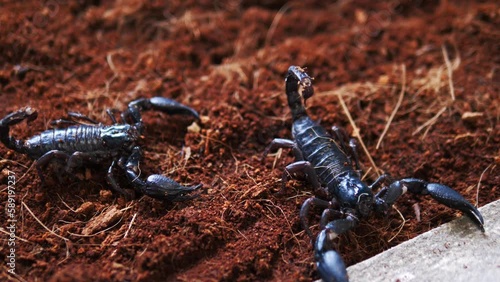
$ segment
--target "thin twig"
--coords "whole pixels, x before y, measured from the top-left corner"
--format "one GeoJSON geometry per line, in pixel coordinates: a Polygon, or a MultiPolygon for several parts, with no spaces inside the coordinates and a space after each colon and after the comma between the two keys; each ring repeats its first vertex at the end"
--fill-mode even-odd
{"type": "Polygon", "coordinates": [[[406,222],[406,220],[400,211],[394,206],[393,207],[398,213],[402,219],[403,221],[397,233],[392,237],[387,241],[390,242],[399,235],[403,228],[406,222]]]}
{"type": "Polygon", "coordinates": [[[124,238],[126,238],[134,222],[137,215],[137,213],[135,213],[132,218],[131,222],[129,224],[128,228],[125,233],[123,237],[124,238]]]}
{"type": "Polygon", "coordinates": [[[31,166],[27,169],[27,171],[16,181],[19,182],[31,171],[31,170],[35,164],[37,162],[32,162],[31,166]]]}
{"type": "Polygon", "coordinates": [[[374,167],[369,167],[363,175],[361,179],[362,180],[364,181],[369,174],[373,168],[374,167]]]}
{"type": "Polygon", "coordinates": [[[286,3],[286,4],[282,6],[278,12],[276,14],[266,35],[264,46],[268,46],[271,39],[274,34],[275,31],[279,22],[283,16],[285,12],[289,9],[291,5],[288,3],[286,3]]]}
{"type": "MultiPolygon", "coordinates": [[[[297,243],[300,249],[300,243],[298,239],[294,233],[293,230],[292,226],[289,221],[287,217],[282,208],[276,205],[270,200],[263,200],[261,201],[268,202],[272,205],[270,206],[272,206],[278,209],[282,214],[289,228],[290,232],[297,243]]],[[[270,211],[271,213],[273,212],[271,211],[270,211]]]]}
{"type": "Polygon", "coordinates": [[[251,241],[247,238],[249,237],[247,237],[238,229],[235,230],[247,241],[251,241]]]}
{"type": "Polygon", "coordinates": [[[50,233],[59,238],[65,241],[69,241],[69,239],[62,236],[56,233],[51,230],[45,225],[41,222],[41,220],[37,218],[30,208],[26,205],[24,201],[21,202],[21,203],[37,222],[46,230],[50,233]]]}
{"type": "Polygon", "coordinates": [[[272,170],[274,170],[276,166],[276,164],[278,160],[281,156],[282,154],[282,150],[283,152],[282,148],[279,148],[277,152],[275,153],[275,157],[273,161],[272,170]]]}
{"type": "MultiPolygon", "coordinates": [[[[27,240],[16,235],[15,238],[20,240],[24,242],[34,244],[34,243],[27,240]]],[[[11,233],[7,231],[2,227],[0,227],[0,232],[10,236],[11,234],[11,233]]]]}
{"type": "Polygon", "coordinates": [[[406,84],[406,68],[404,64],[402,66],[402,86],[398,101],[384,129],[378,141],[375,149],[378,150],[379,147],[393,120],[398,110],[402,103],[404,96],[406,84]]]}
{"type": "Polygon", "coordinates": [[[28,281],[26,280],[18,274],[14,272],[15,273],[10,273],[9,271],[9,275],[11,275],[10,279],[11,278],[14,278],[19,280],[17,281],[26,282],[28,281]]]}
{"type": "Polygon", "coordinates": [[[444,45],[442,47],[442,51],[444,59],[447,69],[448,77],[448,81],[451,97],[452,101],[455,101],[455,95],[453,83],[452,78],[452,67],[449,59],[448,54],[444,45]]]}
{"type": "Polygon", "coordinates": [[[341,105],[350,123],[353,128],[353,136],[357,138],[370,162],[374,170],[378,177],[380,175],[378,167],[376,166],[361,137],[359,132],[359,128],[356,125],[345,103],[341,94],[337,93],[338,98],[341,105]]]}
{"type": "Polygon", "coordinates": [[[477,207],[478,206],[479,190],[481,186],[481,183],[483,176],[487,170],[491,167],[492,164],[491,164],[487,166],[485,170],[481,173],[477,186],[476,198],[476,202],[475,206],[477,207]]]}
{"type": "Polygon", "coordinates": [[[113,53],[108,53],[106,57],[106,60],[110,68],[114,74],[114,77],[119,77],[119,72],[114,64],[112,59],[113,53]]]}
{"type": "Polygon", "coordinates": [[[96,236],[102,233],[104,233],[114,228],[120,224],[123,218],[123,215],[116,223],[111,226],[108,227],[95,233],[87,235],[82,234],[74,233],[67,231],[67,233],[73,236],[78,237],[88,238],[96,236]]]}
{"type": "Polygon", "coordinates": [[[0,158],[0,164],[1,164],[5,163],[10,162],[18,166],[21,166],[25,168],[29,168],[28,167],[19,162],[9,159],[5,159],[1,157],[0,158]]]}
{"type": "MultiPolygon", "coordinates": [[[[447,106],[444,106],[437,114],[422,125],[415,130],[412,134],[412,136],[416,135],[418,133],[423,129],[427,127],[429,127],[435,123],[439,117],[447,108],[447,106]]],[[[425,133],[422,138],[425,138],[425,134],[426,135],[425,133]]]]}
{"type": "Polygon", "coordinates": [[[65,206],[70,210],[75,213],[76,213],[76,210],[73,209],[65,202],[64,201],[58,193],[55,194],[58,196],[60,200],[63,204],[65,206]]]}

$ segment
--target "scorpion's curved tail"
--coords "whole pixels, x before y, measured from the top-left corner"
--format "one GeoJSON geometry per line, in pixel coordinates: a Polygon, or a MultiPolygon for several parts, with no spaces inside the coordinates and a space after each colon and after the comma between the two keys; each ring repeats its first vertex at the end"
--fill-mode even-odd
{"type": "Polygon", "coordinates": [[[286,84],[286,92],[288,100],[288,104],[291,110],[292,116],[293,121],[307,115],[305,108],[305,101],[309,98],[314,94],[314,90],[312,84],[312,78],[307,74],[303,68],[296,66],[290,66],[285,80],[286,84]],[[303,98],[304,102],[301,102],[303,98]]]}
{"type": "Polygon", "coordinates": [[[9,132],[10,126],[16,125],[26,119],[28,123],[36,119],[38,115],[36,111],[29,107],[25,107],[15,112],[9,114],[0,120],[0,141],[5,144],[7,148],[12,149],[18,152],[24,153],[25,151],[24,141],[20,140],[16,140],[13,136],[9,136],[9,132]]]}

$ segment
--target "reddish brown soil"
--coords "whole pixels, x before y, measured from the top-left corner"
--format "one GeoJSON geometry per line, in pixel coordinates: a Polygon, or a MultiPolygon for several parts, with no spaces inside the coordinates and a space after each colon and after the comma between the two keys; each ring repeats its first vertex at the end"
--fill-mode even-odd
{"type": "MultiPolygon", "coordinates": [[[[500,10],[497,1],[393,1],[375,4],[371,1],[291,1],[169,1],[168,5],[155,1],[128,0],[106,1],[55,1],[12,1],[0,5],[0,89],[2,105],[0,116],[28,105],[37,109],[40,117],[28,126],[21,124],[10,131],[20,140],[49,128],[49,121],[65,116],[67,111],[78,111],[109,124],[105,108],[124,109],[129,101],[139,97],[166,96],[197,109],[203,117],[200,131],[186,130],[193,120],[182,117],[170,117],[157,112],[143,114],[147,128],[141,169],[144,174],[163,173],[184,184],[204,183],[199,199],[173,204],[142,197],[129,201],[122,195],[111,192],[105,180],[105,166],[83,170],[75,176],[64,175],[60,184],[54,169],[46,168],[47,182],[43,186],[30,158],[0,146],[1,207],[7,204],[7,175],[11,170],[16,176],[16,276],[9,276],[3,262],[0,280],[59,281],[162,281],[309,280],[317,278],[310,241],[299,224],[299,205],[311,195],[309,184],[291,180],[284,196],[278,195],[283,167],[294,160],[289,152],[267,158],[264,166],[259,160],[266,145],[275,137],[290,138],[290,118],[284,93],[284,76],[289,65],[306,66],[315,79],[316,95],[308,101],[309,114],[324,126],[339,125],[354,131],[336,95],[340,93],[377,167],[398,177],[413,176],[450,185],[479,207],[500,198],[499,153],[500,10]],[[117,218],[98,228],[88,229],[115,206],[117,218]],[[378,149],[377,144],[404,88],[404,97],[378,149]],[[451,86],[445,57],[449,58],[452,73],[451,86]]],[[[339,250],[349,266],[461,215],[427,198],[404,195],[396,205],[406,221],[393,209],[387,218],[367,218],[353,231],[339,238],[339,250]],[[414,205],[419,203],[421,222],[416,219],[414,205]]],[[[5,211],[0,214],[3,223],[0,259],[5,262],[9,250],[5,211]]],[[[360,153],[368,183],[377,177],[365,153],[360,153]]],[[[318,231],[318,217],[311,215],[314,233],[318,231]]]]}

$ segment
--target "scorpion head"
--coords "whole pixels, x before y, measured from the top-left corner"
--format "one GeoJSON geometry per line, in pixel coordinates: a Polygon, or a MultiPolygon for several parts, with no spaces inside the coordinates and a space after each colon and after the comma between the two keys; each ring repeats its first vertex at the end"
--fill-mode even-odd
{"type": "Polygon", "coordinates": [[[135,146],[140,137],[139,129],[132,125],[126,124],[122,124],[118,125],[114,125],[109,127],[102,131],[102,135],[101,137],[104,143],[110,148],[117,149],[121,149],[129,151],[135,146]]]}
{"type": "Polygon", "coordinates": [[[370,190],[370,193],[363,193],[358,196],[358,202],[356,208],[360,215],[365,217],[369,215],[373,209],[374,201],[373,195],[372,194],[370,190]]]}
{"type": "Polygon", "coordinates": [[[374,197],[372,192],[370,188],[353,172],[349,172],[345,174],[338,177],[338,181],[337,186],[339,190],[337,194],[342,206],[354,209],[358,212],[360,216],[365,217],[369,215],[373,209],[374,201],[374,197]]]}

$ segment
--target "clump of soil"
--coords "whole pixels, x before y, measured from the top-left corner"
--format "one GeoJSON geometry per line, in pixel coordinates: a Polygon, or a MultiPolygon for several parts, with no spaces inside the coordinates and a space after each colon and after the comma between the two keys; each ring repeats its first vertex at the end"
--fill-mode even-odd
{"type": "MultiPolygon", "coordinates": [[[[108,163],[67,175],[49,167],[43,171],[47,181],[43,185],[30,158],[0,145],[1,207],[7,207],[9,173],[15,173],[16,259],[15,276],[8,275],[6,263],[0,276],[3,280],[86,281],[162,281],[309,280],[317,278],[310,241],[299,224],[299,210],[303,201],[312,195],[309,184],[299,181],[289,181],[285,195],[279,195],[283,167],[294,160],[291,153],[285,151],[268,157],[263,165],[260,161],[264,148],[274,137],[291,138],[291,123],[284,93],[284,76],[289,65],[306,66],[314,79],[316,95],[307,102],[309,115],[326,127],[343,126],[352,134],[357,129],[376,168],[363,151],[359,152],[368,184],[381,172],[389,172],[396,177],[416,177],[451,186],[479,207],[499,198],[499,62],[498,42],[499,8],[495,1],[389,1],[381,4],[370,1],[254,1],[146,1],[136,0],[96,1],[57,1],[13,1],[1,5],[5,12],[0,15],[0,93],[2,100],[1,117],[26,105],[37,109],[40,117],[29,125],[21,124],[11,128],[11,135],[23,140],[48,128],[50,121],[66,116],[66,111],[76,111],[109,125],[106,108],[124,110],[129,102],[140,97],[167,96],[194,108],[202,115],[201,121],[190,127],[192,119],[153,112],[145,113],[144,159],[141,164],[142,175],[164,174],[185,185],[204,183],[198,198],[186,202],[165,203],[143,196],[132,200],[111,191],[104,178],[108,163]],[[341,107],[340,100],[344,101],[347,111],[341,107]],[[348,121],[348,112],[356,127],[348,121]]],[[[339,239],[338,249],[349,266],[461,215],[428,198],[404,195],[395,206],[404,219],[394,210],[385,218],[370,218],[339,239]],[[414,210],[420,208],[420,221],[414,210]]],[[[314,233],[318,232],[319,209],[310,219],[314,233]]],[[[1,260],[7,262],[8,240],[4,240],[0,253],[1,260]]],[[[7,222],[6,213],[0,213],[1,222],[7,222]]],[[[10,235],[3,225],[2,233],[5,239],[10,235]]],[[[128,185],[123,175],[118,175],[124,186],[128,185]]]]}

